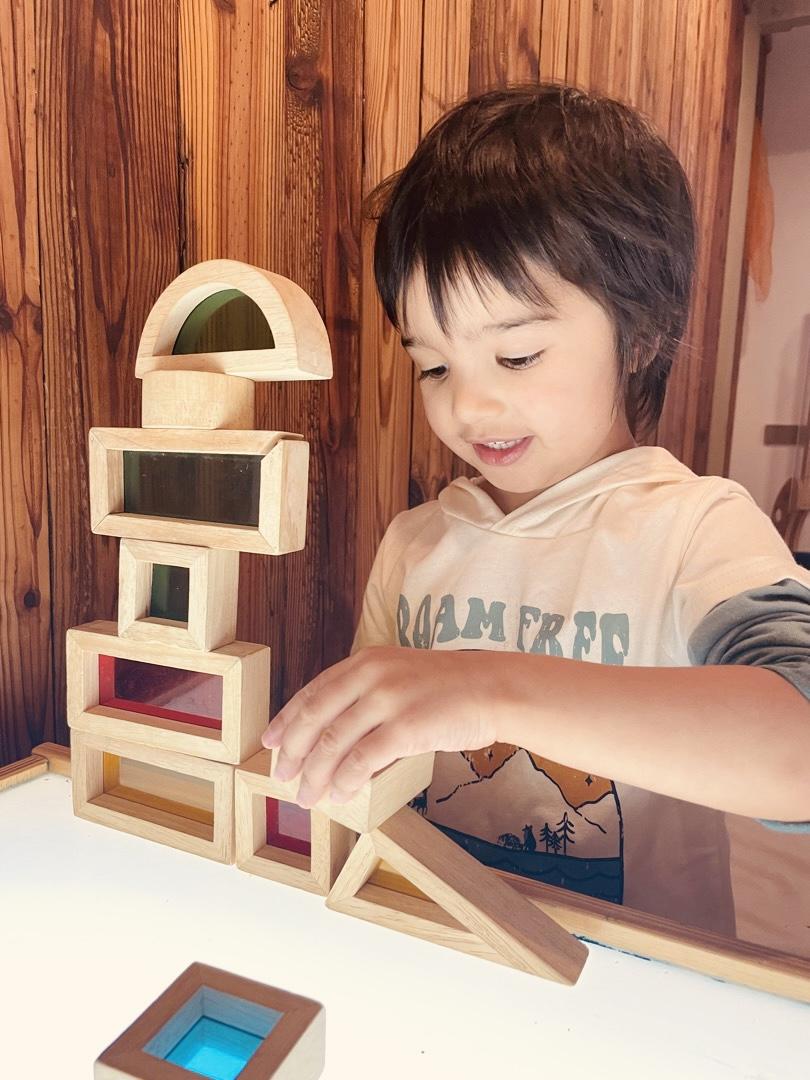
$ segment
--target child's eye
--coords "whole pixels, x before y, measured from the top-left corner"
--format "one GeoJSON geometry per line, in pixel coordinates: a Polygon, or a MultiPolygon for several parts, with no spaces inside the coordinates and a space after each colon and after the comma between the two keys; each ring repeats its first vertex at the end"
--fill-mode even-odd
{"type": "Polygon", "coordinates": [[[418,377],[418,381],[429,380],[433,380],[441,378],[446,369],[443,365],[432,369],[427,369],[419,373],[418,377]]]}
{"type": "Polygon", "coordinates": [[[500,357],[499,360],[503,360],[506,364],[510,365],[515,369],[520,369],[532,366],[543,354],[542,350],[528,356],[511,358],[505,357],[500,357]]]}

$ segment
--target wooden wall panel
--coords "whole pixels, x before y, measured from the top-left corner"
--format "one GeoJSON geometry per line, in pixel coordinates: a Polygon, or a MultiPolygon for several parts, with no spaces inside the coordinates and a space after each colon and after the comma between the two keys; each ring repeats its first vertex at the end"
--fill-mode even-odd
{"type": "Polygon", "coordinates": [[[232,3],[207,4],[183,0],[180,9],[181,124],[186,175],[184,213],[187,264],[218,257],[241,259],[293,279],[312,296],[325,318],[333,348],[335,375],[331,381],[267,384],[257,386],[257,427],[297,431],[311,442],[308,531],[305,550],[276,559],[242,555],[238,634],[243,638],[271,644],[274,709],[323,668],[348,654],[353,624],[355,507],[356,405],[358,390],[359,246],[361,59],[361,28],[346,6],[292,0],[278,4],[232,3]]]}
{"type": "Polygon", "coordinates": [[[29,0],[15,0],[0,7],[0,312],[0,765],[27,756],[33,743],[52,738],[50,592],[45,451],[44,396],[38,238],[36,150],[36,59],[35,12],[29,0]]]}
{"type": "MultiPolygon", "coordinates": [[[[413,382],[412,363],[384,316],[373,280],[373,223],[364,218],[361,233],[361,310],[360,343],[361,369],[357,464],[358,516],[356,540],[356,605],[357,613],[374,554],[387,525],[397,513],[408,507],[413,382]]],[[[364,93],[362,185],[363,198],[385,177],[403,166],[419,142],[419,128],[423,11],[423,0],[376,0],[365,5],[364,46],[364,93]]]]}
{"type": "MultiPolygon", "coordinates": [[[[462,0],[450,6],[446,0],[424,0],[423,31],[423,57],[420,114],[420,136],[424,135],[448,108],[466,96],[469,92],[472,62],[471,41],[475,0],[462,0]]],[[[436,498],[440,490],[458,475],[475,475],[472,467],[454,455],[434,434],[428,425],[424,412],[420,384],[412,372],[412,422],[409,497],[411,507],[436,498]]],[[[483,19],[479,18],[476,32],[480,46],[483,34],[483,19]]],[[[414,367],[406,353],[402,361],[414,367]]]]}
{"type": "Polygon", "coordinates": [[[47,386],[48,474],[51,510],[56,738],[66,743],[64,648],[66,628],[92,619],[113,617],[116,609],[118,541],[90,533],[87,463],[88,430],[92,426],[139,426],[140,420],[139,386],[133,378],[138,337],[153,299],[178,272],[176,68],[176,14],[172,5],[139,5],[106,0],[93,4],[58,4],[38,0],[39,172],[39,199],[44,348],[47,386]]]}
{"type": "Polygon", "coordinates": [[[675,361],[657,439],[700,474],[706,467],[728,227],[728,219],[741,74],[744,13],[739,0],[705,4],[699,0],[679,0],[675,63],[676,80],[673,92],[669,138],[692,183],[699,225],[699,255],[692,313],[684,347],[675,361]]]}

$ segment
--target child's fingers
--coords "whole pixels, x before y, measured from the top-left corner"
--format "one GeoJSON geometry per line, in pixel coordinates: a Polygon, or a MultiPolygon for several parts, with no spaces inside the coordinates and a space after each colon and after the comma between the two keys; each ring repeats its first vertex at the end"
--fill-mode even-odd
{"type": "MultiPolygon", "coordinates": [[[[320,676],[301,690],[285,707],[285,719],[281,743],[277,746],[274,773],[280,780],[288,780],[296,776],[324,730],[357,701],[364,688],[362,679],[353,667],[345,666],[340,673],[330,675],[329,679],[321,680],[320,676]]],[[[339,665],[329,671],[334,673],[339,665]]]]}
{"type": "Polygon", "coordinates": [[[409,725],[403,721],[399,723],[390,723],[379,726],[359,741],[336,769],[332,778],[330,797],[333,802],[340,803],[348,800],[375,774],[401,757],[411,756],[429,747],[413,748],[409,725]]]}
{"type": "Polygon", "coordinates": [[[372,695],[354,703],[332,723],[324,728],[304,763],[301,780],[296,800],[302,807],[308,808],[315,805],[329,789],[334,772],[356,743],[386,719],[372,695]]]}

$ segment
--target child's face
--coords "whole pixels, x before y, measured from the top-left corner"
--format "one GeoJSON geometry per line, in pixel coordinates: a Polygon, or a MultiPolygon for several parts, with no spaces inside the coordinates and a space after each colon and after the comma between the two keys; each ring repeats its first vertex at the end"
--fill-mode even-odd
{"type": "Polygon", "coordinates": [[[419,380],[428,423],[441,441],[481,473],[487,490],[506,514],[564,478],[605,457],[636,445],[621,407],[615,410],[617,370],[612,322],[601,307],[577,287],[538,269],[538,281],[557,309],[541,320],[542,312],[513,297],[502,286],[493,286],[483,300],[466,278],[449,297],[450,327],[444,335],[430,307],[423,273],[416,271],[403,298],[403,343],[417,366],[417,373],[432,372],[419,380]],[[491,450],[476,443],[523,439],[514,450],[491,450]],[[507,328],[492,324],[520,323],[507,328]]]}

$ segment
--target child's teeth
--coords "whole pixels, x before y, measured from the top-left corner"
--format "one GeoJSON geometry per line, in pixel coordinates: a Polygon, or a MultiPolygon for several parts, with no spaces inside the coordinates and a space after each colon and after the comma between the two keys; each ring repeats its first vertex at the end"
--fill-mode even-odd
{"type": "Polygon", "coordinates": [[[494,442],[486,443],[485,445],[491,448],[498,449],[504,449],[516,445],[522,440],[518,439],[516,440],[501,442],[494,442]]]}

